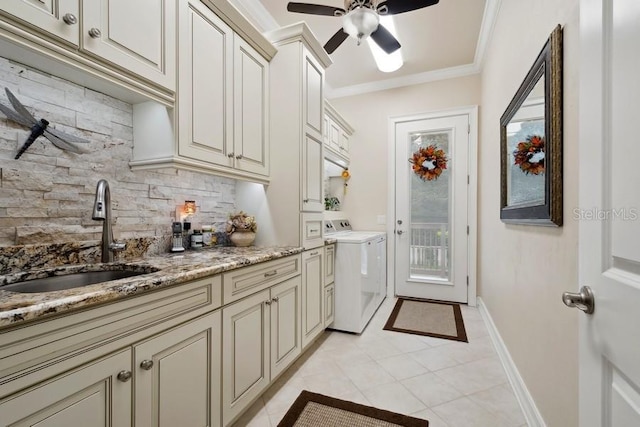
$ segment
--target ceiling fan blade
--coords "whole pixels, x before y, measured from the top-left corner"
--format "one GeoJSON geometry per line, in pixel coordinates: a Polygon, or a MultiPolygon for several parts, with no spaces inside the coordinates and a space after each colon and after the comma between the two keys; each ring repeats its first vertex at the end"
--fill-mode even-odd
{"type": "Polygon", "coordinates": [[[400,43],[398,41],[383,25],[379,25],[377,29],[370,36],[378,45],[382,49],[388,54],[392,53],[401,47],[400,43]]]}
{"type": "Polygon", "coordinates": [[[344,32],[342,28],[340,28],[329,40],[324,46],[325,51],[329,54],[332,54],[348,37],[348,33],[344,32]]]}
{"type": "Polygon", "coordinates": [[[378,10],[386,6],[387,10],[386,14],[392,15],[411,11],[423,8],[437,4],[440,0],[388,0],[382,2],[378,4],[378,10]]]}
{"type": "Polygon", "coordinates": [[[346,13],[344,9],[336,7],[330,6],[311,4],[305,3],[289,2],[287,5],[287,10],[290,12],[303,13],[308,14],[330,16],[340,16],[346,13]]]}

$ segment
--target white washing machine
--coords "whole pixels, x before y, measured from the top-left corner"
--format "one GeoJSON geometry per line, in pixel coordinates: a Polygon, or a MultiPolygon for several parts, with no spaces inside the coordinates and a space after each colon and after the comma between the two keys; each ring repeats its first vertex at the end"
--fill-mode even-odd
{"type": "Polygon", "coordinates": [[[331,329],[357,333],[362,332],[386,296],[387,279],[386,274],[386,233],[377,231],[353,231],[347,219],[325,221],[325,235],[333,237],[337,240],[335,255],[335,317],[331,329]]]}

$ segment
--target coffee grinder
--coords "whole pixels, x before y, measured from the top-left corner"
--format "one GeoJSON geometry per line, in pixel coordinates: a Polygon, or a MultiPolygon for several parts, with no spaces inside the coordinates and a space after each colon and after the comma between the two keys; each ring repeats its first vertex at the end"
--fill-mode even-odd
{"type": "Polygon", "coordinates": [[[172,222],[172,243],[171,252],[181,252],[185,251],[183,245],[182,222],[172,222]]]}

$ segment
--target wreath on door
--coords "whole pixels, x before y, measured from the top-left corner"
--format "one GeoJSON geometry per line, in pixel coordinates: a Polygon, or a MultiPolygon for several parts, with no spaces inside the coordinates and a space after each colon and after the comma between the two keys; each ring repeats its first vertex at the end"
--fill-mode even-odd
{"type": "Polygon", "coordinates": [[[518,143],[515,150],[513,151],[514,159],[514,164],[520,167],[521,170],[526,174],[538,175],[544,173],[545,167],[545,142],[543,137],[536,135],[531,135],[526,138],[526,140],[518,143]]]}
{"type": "Polygon", "coordinates": [[[418,148],[418,151],[414,152],[412,158],[408,160],[412,165],[412,170],[418,177],[424,181],[428,181],[435,180],[442,174],[443,170],[447,169],[447,164],[448,160],[443,149],[438,148],[434,145],[428,145],[430,146],[418,148]]]}

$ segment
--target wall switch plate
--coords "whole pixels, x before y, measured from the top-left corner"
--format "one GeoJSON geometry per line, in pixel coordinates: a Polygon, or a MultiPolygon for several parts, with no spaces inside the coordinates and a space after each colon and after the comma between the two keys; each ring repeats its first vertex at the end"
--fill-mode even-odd
{"type": "Polygon", "coordinates": [[[384,225],[386,224],[386,215],[378,215],[377,218],[377,224],[384,225]]]}

